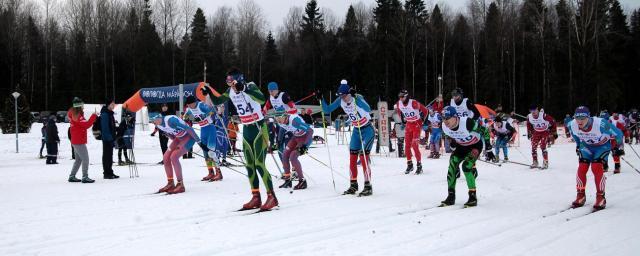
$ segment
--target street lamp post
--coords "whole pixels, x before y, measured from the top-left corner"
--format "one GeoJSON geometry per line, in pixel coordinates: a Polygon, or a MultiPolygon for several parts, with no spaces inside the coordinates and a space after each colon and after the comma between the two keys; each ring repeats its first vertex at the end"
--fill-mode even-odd
{"type": "Polygon", "coordinates": [[[17,99],[20,95],[21,94],[17,92],[13,92],[12,95],[14,98],[15,119],[15,126],[16,144],[16,153],[18,153],[19,152],[18,141],[19,126],[18,125],[18,116],[17,99]]]}
{"type": "Polygon", "coordinates": [[[442,87],[442,77],[440,76],[438,76],[439,88],[439,93],[441,96],[443,88],[442,87]]]}

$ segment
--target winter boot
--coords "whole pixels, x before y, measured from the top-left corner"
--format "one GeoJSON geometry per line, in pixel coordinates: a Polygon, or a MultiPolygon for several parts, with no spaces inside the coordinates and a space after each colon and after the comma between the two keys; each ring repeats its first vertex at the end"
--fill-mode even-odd
{"type": "Polygon", "coordinates": [[[413,170],[413,165],[412,161],[408,161],[407,163],[407,167],[405,173],[406,174],[408,174],[412,172],[413,170]]]}
{"type": "Polygon", "coordinates": [[[343,192],[343,195],[351,194],[355,194],[358,190],[358,182],[356,181],[351,181],[349,189],[343,192]]]}
{"type": "Polygon", "coordinates": [[[278,187],[281,188],[291,188],[292,186],[292,180],[290,179],[285,179],[283,184],[278,187]]]}
{"type": "Polygon", "coordinates": [[[500,157],[497,155],[496,155],[494,160],[493,161],[494,163],[498,163],[500,161],[500,157]]]}
{"type": "Polygon", "coordinates": [[[593,207],[596,210],[601,210],[605,208],[606,207],[606,203],[605,194],[604,192],[600,193],[597,193],[596,200],[593,207]]]}
{"type": "Polygon", "coordinates": [[[548,169],[549,164],[548,161],[549,160],[543,160],[543,164],[542,169],[548,169]]]}
{"type": "Polygon", "coordinates": [[[578,190],[576,200],[572,202],[572,207],[575,208],[584,206],[584,205],[586,201],[585,191],[583,190],[578,190]]]}
{"type": "Polygon", "coordinates": [[[212,177],[213,178],[215,174],[214,175],[214,171],[213,169],[209,169],[208,171],[208,175],[207,175],[200,180],[203,181],[211,181],[212,177]]]}
{"type": "Polygon", "coordinates": [[[434,158],[435,159],[439,159],[441,155],[440,154],[439,152],[435,152],[434,155],[433,159],[434,158]]]}
{"type": "Polygon", "coordinates": [[[372,187],[370,183],[371,182],[365,182],[363,190],[360,192],[358,196],[362,197],[363,196],[368,196],[372,195],[372,187]]]}
{"type": "Polygon", "coordinates": [[[216,173],[212,178],[210,181],[219,181],[223,179],[223,178],[220,168],[216,168],[216,173]]]}
{"type": "Polygon", "coordinates": [[[81,182],[81,180],[75,177],[69,177],[68,182],[81,182]]]}
{"type": "Polygon", "coordinates": [[[299,183],[292,189],[297,190],[306,189],[307,187],[307,183],[305,179],[301,179],[300,181],[299,179],[299,183]]]}
{"type": "Polygon", "coordinates": [[[268,211],[277,206],[278,206],[278,200],[272,190],[271,192],[267,192],[267,198],[264,204],[260,207],[260,211],[268,211]]]}
{"type": "Polygon", "coordinates": [[[509,158],[505,156],[503,160],[503,163],[507,163],[509,160],[509,158]]]}
{"type": "Polygon", "coordinates": [[[620,163],[615,163],[614,172],[612,173],[617,174],[619,174],[621,170],[620,170],[621,168],[620,163]]]}
{"type": "Polygon", "coordinates": [[[531,169],[538,168],[539,166],[538,161],[536,160],[534,160],[530,167],[531,169]]]}
{"type": "Polygon", "coordinates": [[[260,192],[252,192],[252,197],[250,201],[248,203],[244,204],[241,210],[245,210],[256,209],[261,207],[261,199],[260,192]]]}
{"type": "Polygon", "coordinates": [[[447,198],[443,201],[441,203],[440,207],[450,206],[455,204],[455,190],[453,189],[449,189],[447,198]]]}
{"type": "Polygon", "coordinates": [[[50,164],[59,164],[57,161],[57,155],[56,157],[52,157],[52,163],[50,164]]]}
{"type": "Polygon", "coordinates": [[[182,181],[178,181],[176,185],[173,189],[167,191],[168,194],[176,194],[185,192],[185,188],[182,181]]]}
{"type": "Polygon", "coordinates": [[[477,202],[476,191],[474,190],[470,190],[468,193],[469,197],[468,201],[464,204],[464,208],[473,207],[477,206],[477,202]]]}
{"type": "Polygon", "coordinates": [[[93,180],[87,177],[84,177],[81,181],[81,183],[93,183],[96,181],[94,180],[93,180]]]}
{"type": "Polygon", "coordinates": [[[417,168],[415,174],[417,175],[422,174],[423,170],[422,167],[421,162],[417,162],[417,168]]]}
{"type": "Polygon", "coordinates": [[[167,184],[163,187],[160,189],[159,189],[157,193],[163,193],[167,192],[171,190],[176,187],[175,186],[173,180],[171,179],[172,180],[168,180],[167,184]]]}

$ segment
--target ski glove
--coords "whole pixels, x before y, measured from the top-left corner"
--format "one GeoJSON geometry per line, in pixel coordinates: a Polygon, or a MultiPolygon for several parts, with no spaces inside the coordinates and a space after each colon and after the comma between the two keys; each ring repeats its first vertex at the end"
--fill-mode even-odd
{"type": "Polygon", "coordinates": [[[489,151],[487,152],[486,152],[485,156],[487,161],[491,161],[492,162],[496,160],[496,158],[493,152],[489,151]]]}
{"type": "Polygon", "coordinates": [[[301,156],[307,153],[308,151],[308,147],[306,146],[300,146],[302,147],[298,148],[299,155],[301,156]]]}
{"type": "Polygon", "coordinates": [[[613,151],[613,155],[617,156],[621,156],[625,155],[624,149],[617,147],[619,148],[614,148],[613,151]]]}
{"type": "Polygon", "coordinates": [[[209,94],[209,92],[207,88],[206,87],[202,87],[201,90],[202,94],[205,96],[209,94]]]}

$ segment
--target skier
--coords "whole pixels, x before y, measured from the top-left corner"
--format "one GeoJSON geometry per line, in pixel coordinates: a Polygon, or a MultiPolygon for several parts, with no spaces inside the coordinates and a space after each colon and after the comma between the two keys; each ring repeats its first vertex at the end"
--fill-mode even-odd
{"type": "Polygon", "coordinates": [[[636,108],[632,109],[630,113],[628,114],[629,126],[628,131],[629,129],[630,137],[629,144],[633,144],[633,140],[635,137],[636,141],[636,145],[640,143],[640,129],[638,126],[638,124],[640,120],[640,115],[637,110],[636,108]]]}
{"type": "Polygon", "coordinates": [[[203,153],[208,171],[208,175],[202,178],[201,181],[211,181],[216,174],[215,172],[220,172],[220,168],[218,166],[218,158],[215,152],[213,151],[216,147],[216,128],[212,117],[213,113],[213,106],[209,103],[200,102],[192,95],[187,97],[185,102],[187,107],[184,115],[184,119],[192,119],[200,125],[200,138],[206,147],[202,147],[203,153]]]}
{"type": "MultiPolygon", "coordinates": [[[[225,111],[225,105],[221,104],[216,106],[216,113],[214,117],[214,123],[216,127],[216,146],[215,151],[219,160],[221,166],[231,166],[226,160],[227,154],[229,150],[229,137],[227,136],[228,132],[225,130],[227,129],[228,117],[227,113],[225,111]]],[[[210,181],[222,180],[223,176],[219,170],[214,177],[210,181]]]]}
{"type": "Polygon", "coordinates": [[[47,157],[46,164],[58,164],[57,159],[58,151],[58,147],[60,140],[58,135],[58,131],[56,123],[56,117],[53,113],[48,120],[46,131],[46,139],[47,157]]]}
{"type": "Polygon", "coordinates": [[[564,118],[563,122],[565,129],[564,128],[565,136],[571,140],[570,136],[570,132],[568,126],[568,125],[573,119],[570,114],[566,114],[565,118],[564,118]]]}
{"type": "Polygon", "coordinates": [[[508,154],[508,146],[507,146],[509,142],[515,140],[515,128],[510,124],[506,121],[502,120],[503,119],[499,116],[494,119],[493,123],[490,127],[492,132],[496,138],[495,145],[495,163],[499,162],[499,152],[502,148],[504,155],[504,162],[509,161],[508,154]]]}
{"type": "MultiPolygon", "coordinates": [[[[156,132],[158,132],[160,136],[158,136],[162,154],[163,156],[166,151],[168,147],[168,138],[166,135],[165,137],[163,132],[156,128],[155,128],[153,132],[152,131],[151,136],[155,136],[156,132]]],[[[161,107],[161,112],[159,113],[163,116],[166,116],[171,114],[168,110],[168,105],[164,102],[161,107]]],[[[163,163],[162,159],[158,164],[163,164],[163,163]]]]}
{"type": "Polygon", "coordinates": [[[586,175],[590,166],[594,176],[595,185],[597,192],[596,201],[592,207],[596,210],[604,209],[606,206],[605,192],[606,178],[604,175],[603,164],[606,160],[610,151],[616,151],[619,156],[625,153],[621,147],[623,136],[621,131],[613,126],[604,119],[596,117],[590,117],[590,111],[586,106],[581,106],[575,109],[574,120],[569,123],[571,134],[576,143],[576,152],[579,158],[579,164],[577,172],[577,195],[576,200],[572,203],[572,207],[580,207],[584,205],[586,200],[585,194],[586,182],[586,175]],[[612,139],[616,141],[618,147],[612,149],[612,139]]]}
{"type": "Polygon", "coordinates": [[[247,210],[260,208],[260,211],[267,211],[279,205],[275,194],[270,174],[266,167],[265,162],[268,140],[268,133],[263,114],[260,105],[265,102],[265,97],[256,85],[252,82],[245,82],[243,74],[237,68],[232,68],[227,74],[226,81],[228,88],[224,94],[220,94],[214,90],[207,87],[204,88],[203,93],[210,96],[214,104],[219,105],[231,100],[237,110],[240,120],[244,126],[242,134],[243,138],[243,147],[245,162],[251,187],[252,199],[247,203],[239,210],[247,210]],[[266,188],[267,196],[265,203],[261,205],[261,200],[258,175],[261,177],[266,188]]]}
{"type": "Polygon", "coordinates": [[[477,120],[481,119],[481,116],[476,106],[471,100],[467,98],[463,98],[463,91],[461,88],[457,88],[452,91],[452,98],[450,102],[450,106],[455,107],[458,117],[468,117],[477,120]]]}
{"type": "Polygon", "coordinates": [[[429,109],[429,115],[427,121],[429,125],[431,131],[429,140],[430,150],[430,154],[429,158],[439,159],[440,155],[440,147],[442,135],[442,130],[441,125],[442,121],[442,117],[440,113],[433,110],[434,109],[429,109]]]}
{"type": "Polygon", "coordinates": [[[155,126],[162,131],[172,140],[167,151],[164,154],[163,159],[164,167],[168,182],[165,186],[159,189],[157,193],[164,193],[173,194],[186,192],[183,182],[182,169],[179,161],[180,157],[186,153],[197,142],[201,147],[206,148],[206,145],[200,142],[200,138],[196,135],[195,131],[184,121],[177,116],[173,115],[161,116],[163,115],[157,115],[152,119],[155,126]],[[174,173],[177,180],[177,184],[174,184],[174,173]]]}
{"type": "Polygon", "coordinates": [[[371,175],[371,171],[369,165],[369,155],[373,145],[374,135],[374,130],[371,124],[370,107],[364,99],[363,95],[356,94],[355,89],[350,88],[346,80],[342,80],[338,89],[338,97],[334,102],[329,105],[322,99],[320,99],[322,107],[323,113],[327,114],[332,112],[340,106],[347,115],[348,121],[352,123],[353,129],[349,147],[350,151],[350,187],[342,194],[354,194],[358,191],[357,170],[358,156],[363,169],[364,181],[364,188],[359,194],[359,196],[367,196],[372,195],[372,186],[370,181],[371,175]]]}
{"type": "Polygon", "coordinates": [[[428,114],[426,107],[417,101],[409,98],[407,90],[401,90],[398,95],[399,99],[396,105],[396,112],[401,118],[402,122],[405,127],[405,152],[407,159],[407,167],[405,173],[406,175],[413,171],[412,152],[412,148],[415,154],[417,165],[416,174],[418,175],[422,173],[421,154],[419,148],[419,141],[421,132],[421,128],[424,121],[428,114]]]}
{"type": "Polygon", "coordinates": [[[543,109],[539,110],[535,104],[530,107],[530,113],[527,117],[527,134],[528,138],[531,142],[533,163],[529,168],[539,168],[537,150],[538,146],[540,147],[543,157],[543,165],[541,169],[548,169],[548,162],[547,141],[550,134],[554,134],[557,137],[556,125],[554,119],[550,116],[544,113],[543,109]]]}
{"type": "MultiPolygon", "coordinates": [[[[263,108],[265,114],[271,108],[273,108],[275,112],[285,112],[288,114],[297,114],[297,110],[294,102],[292,101],[287,93],[279,90],[277,82],[270,82],[268,85],[269,99],[263,108]]],[[[275,137],[275,144],[279,154],[280,160],[283,161],[283,155],[284,149],[292,135],[296,130],[295,128],[291,127],[286,123],[276,122],[275,137]]]]}
{"type": "MultiPolygon", "coordinates": [[[[609,117],[609,121],[613,127],[615,127],[620,130],[624,137],[626,130],[624,119],[623,117],[615,112],[613,112],[611,117],[609,117]]],[[[624,150],[620,151],[612,150],[612,157],[614,161],[614,174],[619,174],[621,170],[620,157],[623,156],[619,154],[624,154],[624,150]]],[[[612,148],[617,148],[624,149],[624,143],[618,145],[616,140],[612,138],[611,143],[612,148]]],[[[608,161],[604,161],[604,172],[608,172],[608,161]]]]}
{"type": "Polygon", "coordinates": [[[294,190],[305,189],[307,188],[307,181],[304,179],[302,167],[298,159],[299,156],[306,154],[307,150],[313,139],[313,128],[308,124],[297,114],[287,114],[280,112],[276,118],[279,124],[282,124],[295,129],[293,136],[288,142],[285,147],[282,158],[283,167],[285,172],[284,175],[285,179],[284,183],[279,188],[288,188],[292,186],[291,170],[291,164],[296,172],[299,180],[298,184],[293,188],[294,190]]]}
{"type": "Polygon", "coordinates": [[[477,171],[474,166],[482,151],[484,141],[484,147],[486,158],[491,162],[495,157],[491,151],[490,136],[488,130],[478,123],[479,122],[470,117],[466,116],[458,117],[460,116],[455,107],[449,106],[444,109],[444,125],[442,126],[444,133],[451,137],[451,146],[454,150],[450,157],[447,177],[448,187],[448,195],[446,199],[442,201],[441,206],[449,206],[455,204],[455,193],[456,181],[460,173],[460,164],[462,164],[462,170],[465,176],[468,188],[469,200],[463,205],[466,207],[472,207],[477,205],[476,188],[475,180],[477,176],[477,171]]]}

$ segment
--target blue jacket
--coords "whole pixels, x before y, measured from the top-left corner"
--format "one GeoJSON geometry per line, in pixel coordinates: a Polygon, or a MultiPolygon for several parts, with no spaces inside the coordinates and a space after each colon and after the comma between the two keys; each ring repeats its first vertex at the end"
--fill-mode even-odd
{"type": "Polygon", "coordinates": [[[101,109],[100,115],[100,119],[101,131],[102,141],[107,142],[111,142],[115,141],[116,135],[116,129],[115,125],[114,112],[110,110],[105,106],[101,109]]]}

